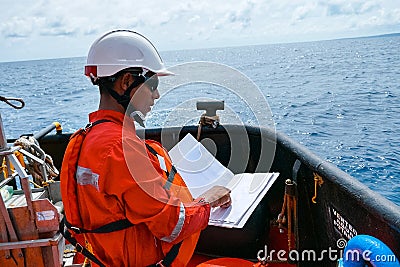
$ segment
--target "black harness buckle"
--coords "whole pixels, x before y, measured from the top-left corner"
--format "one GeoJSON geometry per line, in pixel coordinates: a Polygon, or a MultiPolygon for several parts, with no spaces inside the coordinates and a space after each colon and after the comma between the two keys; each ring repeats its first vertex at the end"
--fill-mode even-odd
{"type": "Polygon", "coordinates": [[[80,243],[76,243],[76,246],[75,247],[77,252],[82,253],[83,249],[84,249],[82,245],[80,243]]]}

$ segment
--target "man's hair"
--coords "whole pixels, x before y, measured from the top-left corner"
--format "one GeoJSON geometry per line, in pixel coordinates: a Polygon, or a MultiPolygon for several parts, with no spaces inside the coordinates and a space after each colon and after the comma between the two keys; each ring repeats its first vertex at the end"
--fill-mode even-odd
{"type": "Polygon", "coordinates": [[[123,70],[122,70],[111,76],[106,77],[102,77],[98,79],[97,84],[99,86],[100,94],[109,94],[108,90],[111,89],[113,89],[115,82],[119,77],[126,73],[139,74],[142,72],[142,68],[128,68],[123,70]]]}
{"type": "Polygon", "coordinates": [[[108,88],[112,89],[114,86],[114,82],[115,84],[116,78],[115,80],[109,79],[111,77],[103,77],[98,80],[98,83],[100,94],[109,94],[108,92],[108,88]]]}

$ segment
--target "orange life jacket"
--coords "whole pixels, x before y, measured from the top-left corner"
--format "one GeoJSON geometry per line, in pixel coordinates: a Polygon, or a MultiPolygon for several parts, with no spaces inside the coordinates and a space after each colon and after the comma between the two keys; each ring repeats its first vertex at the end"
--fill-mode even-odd
{"type": "Polygon", "coordinates": [[[101,267],[106,266],[82,245],[82,237],[75,235],[88,232],[107,232],[120,230],[133,225],[127,220],[120,220],[107,225],[105,225],[94,230],[89,230],[83,229],[82,220],[80,216],[78,203],[76,174],[78,163],[78,161],[82,145],[87,133],[91,127],[100,123],[108,121],[109,120],[100,120],[87,125],[84,129],[80,129],[72,135],[65,151],[60,177],[61,187],[61,191],[64,209],[64,217],[60,224],[60,231],[67,241],[76,247],[76,250],[101,267]],[[68,231],[68,229],[73,230],[75,234],[68,231]]]}

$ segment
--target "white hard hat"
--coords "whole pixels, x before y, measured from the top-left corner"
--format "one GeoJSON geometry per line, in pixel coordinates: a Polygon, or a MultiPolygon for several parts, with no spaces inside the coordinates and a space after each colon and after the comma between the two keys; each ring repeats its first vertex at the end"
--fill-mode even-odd
{"type": "Polygon", "coordinates": [[[128,30],[115,30],[105,34],[95,41],[90,48],[87,59],[87,63],[85,66],[85,75],[86,75],[92,78],[97,78],[111,76],[122,70],[127,68],[138,67],[149,70],[155,73],[159,76],[173,75],[174,74],[166,69],[161,58],[153,44],[144,36],[136,32],[128,30]]]}

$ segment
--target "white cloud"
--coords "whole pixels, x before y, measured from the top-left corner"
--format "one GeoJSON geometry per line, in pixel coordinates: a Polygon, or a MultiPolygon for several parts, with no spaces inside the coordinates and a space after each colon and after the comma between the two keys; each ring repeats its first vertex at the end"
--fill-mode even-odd
{"type": "Polygon", "coordinates": [[[191,17],[188,21],[188,23],[192,24],[197,23],[200,19],[201,17],[199,15],[195,15],[191,17]]]}
{"type": "Polygon", "coordinates": [[[348,35],[372,34],[400,31],[400,2],[389,0],[332,0],[328,1],[290,0],[244,0],[236,1],[232,0],[218,1],[206,0],[197,2],[176,0],[162,1],[151,0],[141,1],[122,0],[118,1],[104,0],[41,0],[35,1],[19,0],[7,4],[8,8],[0,12],[0,61],[39,57],[47,54],[47,57],[84,56],[92,41],[108,30],[118,28],[129,28],[141,32],[147,36],[162,50],[218,46],[241,45],[263,43],[312,40],[326,38],[348,37],[348,35]],[[29,43],[31,52],[27,55],[23,48],[29,43]],[[51,41],[44,52],[43,40],[51,40],[51,41]]]}
{"type": "Polygon", "coordinates": [[[316,16],[316,12],[318,9],[316,4],[314,3],[306,3],[305,5],[299,6],[295,9],[294,10],[292,14],[292,22],[295,23],[295,22],[303,20],[310,16],[316,16]],[[310,15],[314,13],[315,15],[310,15]]]}
{"type": "Polygon", "coordinates": [[[365,2],[364,2],[360,10],[361,13],[365,13],[372,12],[375,10],[379,10],[381,8],[379,4],[373,1],[367,1],[365,2]]]}
{"type": "Polygon", "coordinates": [[[359,15],[364,13],[371,12],[380,8],[378,3],[375,1],[370,1],[364,2],[366,1],[355,0],[357,1],[337,1],[329,3],[321,3],[321,4],[326,6],[326,14],[329,16],[354,15],[359,15]]]}
{"type": "Polygon", "coordinates": [[[14,16],[10,18],[6,21],[1,24],[1,34],[7,38],[25,38],[29,36],[32,31],[32,23],[26,19],[14,16]]]}

